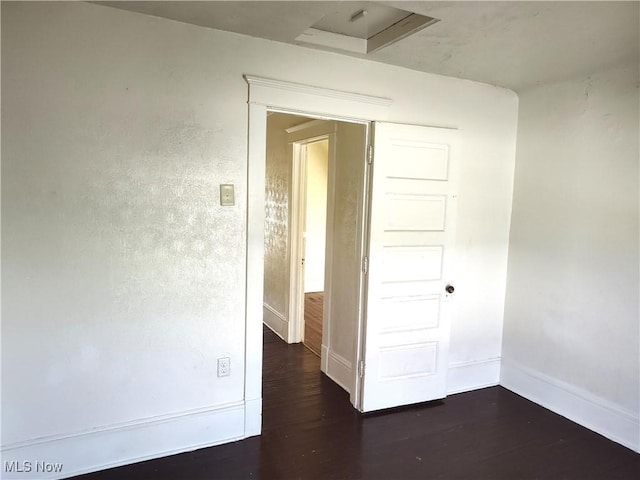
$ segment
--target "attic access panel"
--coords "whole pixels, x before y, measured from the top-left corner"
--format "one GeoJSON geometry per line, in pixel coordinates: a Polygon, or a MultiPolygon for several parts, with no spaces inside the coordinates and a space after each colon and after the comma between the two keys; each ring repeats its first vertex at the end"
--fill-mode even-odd
{"type": "Polygon", "coordinates": [[[439,21],[435,18],[421,15],[374,2],[335,2],[331,11],[299,36],[295,40],[304,43],[367,54],[374,52],[439,21]]]}

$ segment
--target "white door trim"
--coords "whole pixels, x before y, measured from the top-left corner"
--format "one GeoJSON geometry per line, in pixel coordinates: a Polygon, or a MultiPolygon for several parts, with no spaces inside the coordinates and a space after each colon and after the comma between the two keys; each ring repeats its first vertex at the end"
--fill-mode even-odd
{"type": "MultiPolygon", "coordinates": [[[[358,121],[387,120],[391,99],[310,86],[259,77],[251,75],[243,75],[249,86],[247,173],[247,231],[246,236],[247,248],[245,317],[245,437],[261,434],[262,372],[262,331],[264,252],[266,129],[267,106],[271,110],[281,109],[290,113],[300,112],[304,115],[358,121]]],[[[358,337],[363,326],[359,325],[358,337]]]]}
{"type": "Polygon", "coordinates": [[[264,278],[264,230],[265,208],[266,125],[267,106],[249,103],[249,107],[248,136],[249,134],[247,168],[247,224],[246,242],[247,262],[246,266],[245,331],[245,381],[244,390],[245,412],[245,437],[261,434],[262,404],[262,356],[263,344],[262,321],[264,278]]]}
{"type": "MultiPolygon", "coordinates": [[[[351,104],[357,104],[361,109],[364,104],[385,109],[394,102],[388,98],[380,97],[301,84],[245,74],[244,78],[250,86],[250,102],[285,108],[296,108],[300,103],[293,105],[288,104],[288,100],[295,96],[298,102],[313,103],[315,112],[317,105],[330,103],[331,107],[325,112],[333,115],[336,108],[347,107],[351,104]]],[[[353,115],[354,112],[347,111],[346,115],[353,115]]]]}
{"type": "MultiPolygon", "coordinates": [[[[331,269],[330,256],[333,242],[330,227],[333,223],[333,213],[335,153],[334,147],[335,141],[335,122],[322,122],[326,127],[328,133],[309,137],[292,142],[293,146],[293,159],[292,164],[289,241],[289,255],[291,282],[289,290],[289,305],[288,314],[289,322],[288,343],[296,343],[304,341],[304,275],[301,260],[303,249],[303,233],[305,220],[306,176],[306,145],[323,140],[329,140],[328,157],[327,204],[325,255],[325,304],[330,301],[327,294],[331,289],[331,269]]],[[[327,320],[327,311],[326,307],[323,311],[323,320],[327,320]]]]}
{"type": "Polygon", "coordinates": [[[290,277],[288,315],[288,343],[296,343],[304,341],[303,316],[304,310],[303,301],[304,272],[301,264],[303,247],[303,230],[305,209],[303,204],[306,194],[306,186],[304,180],[306,173],[306,150],[303,143],[293,142],[293,156],[291,170],[291,194],[289,210],[289,267],[290,277]]]}

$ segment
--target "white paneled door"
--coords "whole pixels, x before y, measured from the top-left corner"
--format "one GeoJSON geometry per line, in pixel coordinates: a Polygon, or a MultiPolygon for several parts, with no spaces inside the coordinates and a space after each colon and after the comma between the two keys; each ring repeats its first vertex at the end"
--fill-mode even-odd
{"type": "Polygon", "coordinates": [[[455,221],[456,187],[455,176],[458,130],[374,122],[374,155],[372,169],[366,307],[360,409],[364,412],[442,398],[446,396],[446,385],[450,310],[455,283],[452,277],[452,250],[455,221]]]}

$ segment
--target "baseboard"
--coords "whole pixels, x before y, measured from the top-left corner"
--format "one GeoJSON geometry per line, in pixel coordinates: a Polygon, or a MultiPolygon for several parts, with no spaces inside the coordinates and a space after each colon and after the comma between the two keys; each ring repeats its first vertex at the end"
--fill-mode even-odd
{"type": "Polygon", "coordinates": [[[268,304],[264,303],[263,306],[263,321],[265,325],[286,342],[288,337],[288,321],[285,315],[279,312],[268,304]]]}
{"type": "Polygon", "coordinates": [[[65,436],[48,437],[18,444],[2,446],[2,479],[59,479],[165,456],[194,450],[241,439],[245,436],[244,401],[223,406],[181,413],[177,415],[163,416],[97,430],[93,430],[65,436]],[[49,471],[47,465],[56,470],[54,464],[61,465],[59,471],[49,471]]]}
{"type": "Polygon", "coordinates": [[[258,399],[247,400],[245,403],[245,430],[244,434],[245,438],[262,434],[261,433],[262,417],[262,398],[256,398],[258,399]]]}
{"type": "Polygon", "coordinates": [[[503,360],[501,374],[500,385],[540,405],[635,451],[640,453],[640,419],[637,413],[629,412],[610,402],[594,395],[589,392],[515,363],[503,360]]]}
{"type": "Polygon", "coordinates": [[[322,345],[322,358],[326,360],[326,365],[324,371],[327,376],[328,376],[345,390],[349,393],[351,393],[351,386],[353,382],[353,377],[352,364],[343,357],[330,350],[324,345],[322,345]]]}
{"type": "Polygon", "coordinates": [[[500,378],[501,361],[499,357],[484,360],[450,365],[447,372],[447,395],[470,391],[488,387],[498,385],[500,378]]]}

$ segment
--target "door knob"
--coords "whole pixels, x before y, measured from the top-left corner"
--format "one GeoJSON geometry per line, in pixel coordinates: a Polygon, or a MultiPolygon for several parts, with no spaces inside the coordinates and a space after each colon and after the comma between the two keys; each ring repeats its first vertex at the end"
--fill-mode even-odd
{"type": "Polygon", "coordinates": [[[445,291],[450,294],[454,293],[455,289],[451,284],[449,284],[445,287],[445,291]]]}

